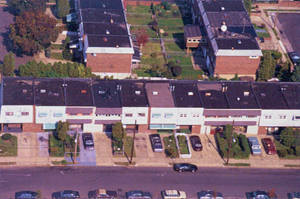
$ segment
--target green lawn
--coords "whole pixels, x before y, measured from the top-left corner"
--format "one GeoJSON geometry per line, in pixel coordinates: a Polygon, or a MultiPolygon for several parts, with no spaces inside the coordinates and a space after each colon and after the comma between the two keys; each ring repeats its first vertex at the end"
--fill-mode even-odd
{"type": "Polygon", "coordinates": [[[3,140],[0,136],[0,149],[1,149],[0,153],[0,157],[11,156],[17,156],[17,138],[16,136],[12,136],[9,140],[3,140]]]}
{"type": "Polygon", "coordinates": [[[65,60],[63,57],[62,53],[55,52],[51,52],[51,53],[50,57],[54,59],[63,60],[65,60]]]}
{"type": "Polygon", "coordinates": [[[256,33],[258,37],[262,37],[269,38],[270,36],[270,35],[265,27],[264,28],[257,26],[259,25],[253,24],[254,29],[256,30],[261,29],[261,30],[265,30],[267,32],[256,32],[256,33]]]}
{"type": "Polygon", "coordinates": [[[136,34],[136,31],[137,33],[139,29],[145,29],[150,39],[151,38],[159,38],[155,31],[153,30],[148,26],[141,27],[135,26],[134,25],[130,27],[131,34],[136,34]]]}
{"type": "Polygon", "coordinates": [[[52,157],[64,157],[64,151],[63,142],[57,139],[52,135],[49,135],[49,155],[52,157]]]}
{"type": "MultiPolygon", "coordinates": [[[[129,136],[126,136],[123,141],[124,141],[124,151],[127,155],[129,158],[131,155],[132,148],[133,142],[133,137],[129,136]]],[[[133,157],[135,157],[135,151],[133,148],[133,157]]]]}
{"type": "Polygon", "coordinates": [[[189,152],[187,142],[186,137],[182,135],[178,135],[180,136],[177,136],[178,143],[180,152],[180,154],[189,154],[189,152]]]}
{"type": "Polygon", "coordinates": [[[158,25],[164,27],[162,26],[174,27],[179,26],[183,27],[184,25],[181,17],[175,18],[170,18],[160,17],[162,18],[158,18],[158,25]]]}
{"type": "Polygon", "coordinates": [[[145,15],[129,14],[127,14],[127,20],[129,24],[134,25],[148,25],[152,20],[151,16],[145,15]]]}
{"type": "Polygon", "coordinates": [[[165,41],[165,47],[167,52],[170,51],[175,51],[184,52],[184,44],[180,42],[181,43],[177,43],[169,41],[165,41]]]}
{"type": "Polygon", "coordinates": [[[127,13],[132,13],[147,14],[151,14],[150,6],[132,6],[128,5],[127,8],[127,13]]]}
{"type": "Polygon", "coordinates": [[[166,156],[169,157],[174,158],[178,158],[179,156],[178,151],[176,146],[175,137],[174,135],[170,135],[172,136],[164,137],[163,139],[165,151],[166,156]]]}

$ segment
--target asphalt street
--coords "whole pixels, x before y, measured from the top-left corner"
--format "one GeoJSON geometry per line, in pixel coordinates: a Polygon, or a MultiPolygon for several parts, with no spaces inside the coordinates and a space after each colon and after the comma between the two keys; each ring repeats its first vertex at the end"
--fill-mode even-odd
{"type": "Polygon", "coordinates": [[[153,195],[153,199],[160,199],[160,190],[167,189],[177,189],[186,191],[189,199],[196,199],[196,192],[207,189],[219,191],[223,193],[226,198],[245,198],[245,192],[257,190],[269,190],[274,189],[280,198],[286,198],[287,192],[300,191],[300,170],[284,170],[257,169],[215,168],[200,168],[197,173],[176,173],[170,168],[137,168],[115,167],[87,167],[83,168],[69,167],[41,167],[37,168],[0,168],[0,199],[6,199],[13,198],[15,192],[22,190],[41,190],[43,198],[47,199],[50,198],[52,192],[68,189],[76,190],[80,192],[81,198],[87,198],[88,191],[98,188],[104,188],[114,190],[118,190],[120,194],[124,196],[125,192],[131,190],[139,190],[150,191],[153,195]]]}

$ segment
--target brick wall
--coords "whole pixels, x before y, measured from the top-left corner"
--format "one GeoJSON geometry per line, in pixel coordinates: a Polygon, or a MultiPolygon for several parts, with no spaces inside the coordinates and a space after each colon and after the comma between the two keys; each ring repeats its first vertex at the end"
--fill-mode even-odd
{"type": "Polygon", "coordinates": [[[193,125],[192,128],[192,133],[198,133],[199,134],[201,129],[201,125],[193,125]]]}
{"type": "Polygon", "coordinates": [[[247,56],[217,56],[216,59],[216,64],[214,73],[217,75],[227,74],[228,75],[233,74],[251,75],[249,76],[255,75],[260,63],[260,58],[256,59],[251,59],[247,56]]]}
{"type": "Polygon", "coordinates": [[[259,135],[263,135],[267,134],[267,130],[266,127],[264,127],[260,126],[259,128],[258,126],[258,133],[259,135]]]}
{"type": "Polygon", "coordinates": [[[148,131],[148,125],[147,124],[143,125],[139,124],[141,125],[138,125],[138,132],[143,133],[147,133],[148,131]]]}
{"type": "Polygon", "coordinates": [[[132,55],[130,54],[96,54],[96,56],[90,55],[92,54],[87,54],[87,67],[90,67],[92,72],[98,72],[117,73],[130,73],[131,71],[131,67],[132,55]]]}
{"type": "Polygon", "coordinates": [[[43,131],[42,128],[42,124],[27,123],[23,123],[23,132],[39,132],[43,131]]]}

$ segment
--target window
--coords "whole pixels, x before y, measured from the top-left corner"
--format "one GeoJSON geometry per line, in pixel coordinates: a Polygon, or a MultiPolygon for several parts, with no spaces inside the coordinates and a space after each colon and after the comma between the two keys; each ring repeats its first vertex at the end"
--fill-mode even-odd
{"type": "Polygon", "coordinates": [[[199,117],[199,114],[193,114],[193,117],[199,117]]]}
{"type": "Polygon", "coordinates": [[[161,114],[154,113],[153,115],[152,113],[152,118],[160,118],[161,116],[161,114]]]}
{"type": "Polygon", "coordinates": [[[38,113],[38,117],[47,117],[48,114],[46,113],[40,112],[42,113],[38,113]]]}
{"type": "Polygon", "coordinates": [[[166,118],[172,118],[173,116],[173,114],[171,113],[167,113],[163,116],[166,118]]]}
{"type": "Polygon", "coordinates": [[[265,115],[265,119],[271,119],[271,115],[265,115]]]}
{"type": "Polygon", "coordinates": [[[138,113],[138,116],[141,117],[145,117],[145,113],[138,113]]]}
{"type": "Polygon", "coordinates": [[[131,113],[127,113],[126,112],[125,117],[132,117],[134,115],[131,113]]]}
{"type": "Polygon", "coordinates": [[[258,56],[251,56],[248,58],[253,59],[258,59],[258,56]]]}
{"type": "Polygon", "coordinates": [[[53,117],[62,117],[64,115],[61,113],[53,113],[53,117]]]}
{"type": "Polygon", "coordinates": [[[13,116],[15,114],[12,112],[6,112],[5,115],[8,116],[13,116]]]}
{"type": "Polygon", "coordinates": [[[28,116],[29,114],[29,112],[21,112],[21,115],[24,116],[28,116]]]}
{"type": "Polygon", "coordinates": [[[295,116],[295,119],[300,119],[300,116],[295,116]]]}
{"type": "Polygon", "coordinates": [[[280,115],[280,119],[286,119],[286,115],[280,115]]]}

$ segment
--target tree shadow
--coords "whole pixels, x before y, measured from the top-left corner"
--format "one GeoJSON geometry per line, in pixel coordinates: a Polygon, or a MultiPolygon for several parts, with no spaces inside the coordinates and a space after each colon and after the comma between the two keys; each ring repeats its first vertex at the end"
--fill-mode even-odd
{"type": "Polygon", "coordinates": [[[13,47],[13,43],[9,36],[10,32],[9,28],[6,28],[6,31],[2,33],[1,34],[2,39],[3,37],[2,45],[5,46],[6,51],[8,52],[12,52],[18,57],[23,57],[25,56],[22,51],[21,49],[16,49],[13,47]]]}

